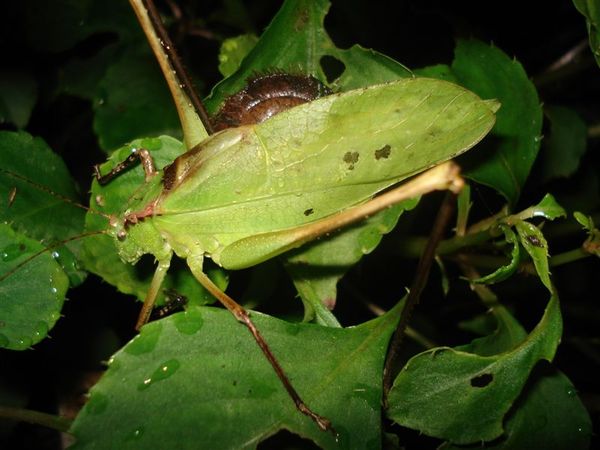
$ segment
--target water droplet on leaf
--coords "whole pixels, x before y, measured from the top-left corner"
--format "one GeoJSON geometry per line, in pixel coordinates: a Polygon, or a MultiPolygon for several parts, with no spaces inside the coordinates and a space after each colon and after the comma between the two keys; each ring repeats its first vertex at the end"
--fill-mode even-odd
{"type": "Polygon", "coordinates": [[[18,347],[19,349],[23,349],[27,348],[31,346],[31,340],[27,337],[23,337],[17,340],[18,347]]]}
{"type": "Polygon", "coordinates": [[[19,257],[23,252],[26,248],[24,246],[17,244],[11,244],[6,247],[0,252],[2,260],[6,262],[11,261],[19,257]]]}
{"type": "Polygon", "coordinates": [[[42,321],[38,322],[35,328],[34,334],[36,338],[40,339],[44,337],[48,334],[48,330],[49,328],[48,326],[45,322],[42,321]]]}
{"type": "Polygon", "coordinates": [[[148,388],[157,382],[162,381],[171,377],[180,367],[180,362],[176,359],[171,359],[159,365],[159,366],[153,373],[150,377],[145,379],[142,383],[138,385],[137,389],[141,391],[148,388]]]}
{"type": "Polygon", "coordinates": [[[132,432],[127,435],[126,440],[129,441],[140,439],[143,436],[144,432],[144,427],[140,426],[136,427],[132,432]]]}
{"type": "Polygon", "coordinates": [[[129,344],[125,346],[124,351],[129,354],[136,355],[141,355],[153,351],[158,341],[163,326],[158,322],[154,322],[142,328],[140,334],[133,339],[129,344]]]}
{"type": "Polygon", "coordinates": [[[107,396],[99,392],[94,392],[91,396],[85,407],[88,413],[93,415],[100,414],[104,412],[108,406],[108,400],[107,396]]]}
{"type": "Polygon", "coordinates": [[[202,327],[203,323],[203,319],[201,314],[198,309],[191,309],[183,313],[177,314],[173,316],[174,325],[179,332],[183,334],[190,335],[194,334],[199,331],[202,327]]]}

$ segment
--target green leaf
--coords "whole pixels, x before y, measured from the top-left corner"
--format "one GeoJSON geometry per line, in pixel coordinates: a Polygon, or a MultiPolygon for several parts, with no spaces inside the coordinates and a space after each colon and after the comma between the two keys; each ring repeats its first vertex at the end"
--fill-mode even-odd
{"type": "Polygon", "coordinates": [[[286,269],[291,276],[305,306],[305,320],[311,320],[314,316],[319,324],[330,326],[339,326],[335,318],[331,319],[330,312],[335,306],[337,291],[336,287],[339,280],[349,269],[365,255],[374,250],[381,240],[383,235],[389,232],[395,225],[401,213],[405,210],[412,209],[418,202],[418,198],[401,203],[370,218],[364,222],[337,233],[327,239],[316,241],[286,254],[286,269]]]}
{"type": "Polygon", "coordinates": [[[497,114],[496,125],[490,134],[494,139],[487,139],[480,151],[460,160],[465,166],[465,175],[478,182],[489,186],[500,192],[512,205],[516,203],[539,150],[542,122],[542,109],[534,86],[521,65],[497,48],[475,40],[458,40],[455,52],[455,57],[450,69],[445,69],[441,66],[423,69],[418,72],[446,79],[456,79],[458,83],[477,93],[483,99],[496,99],[502,104],[497,114]]]}
{"type": "Polygon", "coordinates": [[[600,65],[600,30],[598,25],[600,22],[600,5],[598,0],[573,0],[574,5],[581,14],[585,16],[589,35],[590,47],[598,65],[600,65]]]}
{"type": "Polygon", "coordinates": [[[152,55],[144,47],[143,49],[131,48],[109,67],[99,86],[94,103],[95,112],[94,128],[99,138],[99,143],[104,150],[112,150],[136,138],[165,134],[181,136],[181,126],[170,94],[157,64],[152,55]]]}
{"type": "MultiPolygon", "coordinates": [[[[145,298],[154,269],[154,260],[143,261],[137,266],[123,262],[119,256],[113,238],[107,235],[99,235],[86,238],[82,258],[86,269],[98,275],[124,293],[133,295],[140,299],[145,298]]],[[[140,164],[119,175],[104,186],[100,186],[95,180],[92,186],[91,205],[92,210],[85,216],[86,231],[106,230],[108,225],[105,215],[121,213],[139,187],[144,185],[144,172],[140,164]]],[[[115,151],[106,163],[101,166],[101,173],[106,173],[117,164],[125,160],[133,148],[145,148],[151,151],[157,168],[161,169],[185,151],[183,144],[174,138],[163,136],[159,138],[151,138],[135,140],[130,144],[115,151]]],[[[174,262],[163,285],[163,289],[173,289],[180,294],[186,296],[190,302],[202,304],[214,302],[214,298],[205,291],[191,274],[184,262],[174,262]]],[[[209,277],[224,289],[227,283],[219,269],[213,269],[209,267],[209,277]]],[[[164,296],[161,291],[159,299],[161,303],[164,296]]]]}
{"type": "Polygon", "coordinates": [[[15,350],[25,350],[45,338],[58,319],[69,284],[68,278],[51,253],[44,251],[45,247],[36,241],[14,231],[7,224],[0,224],[0,347],[15,350]]]}
{"type": "MultiPolygon", "coordinates": [[[[506,416],[504,424],[504,435],[492,443],[486,444],[484,448],[512,448],[516,449],[537,447],[550,448],[572,448],[568,441],[578,448],[577,443],[587,440],[585,429],[589,429],[589,416],[576,396],[572,387],[564,375],[558,373],[550,375],[547,371],[541,372],[538,365],[533,371],[521,394],[506,416]],[[565,407],[572,413],[571,420],[563,420],[565,407]],[[543,444],[546,439],[556,441],[543,444]],[[548,434],[554,436],[549,439],[548,434]],[[555,430],[560,431],[554,435],[555,430]],[[560,426],[556,421],[561,421],[560,426]],[[554,407],[549,405],[556,403],[554,407]]],[[[503,306],[497,303],[490,310],[492,314],[478,317],[479,321],[493,319],[496,323],[496,330],[490,335],[475,340],[470,344],[456,349],[483,356],[494,355],[510,351],[522,343],[527,337],[525,330],[503,306]]],[[[447,443],[439,447],[446,450],[464,448],[447,443]]]]}
{"type": "Polygon", "coordinates": [[[575,173],[586,150],[587,144],[587,125],[573,109],[563,107],[546,105],[543,111],[550,123],[550,135],[544,138],[541,156],[541,169],[543,182],[557,178],[568,177],[575,173]]]}
{"type": "Polygon", "coordinates": [[[543,284],[547,287],[550,292],[554,292],[550,277],[548,258],[548,245],[546,240],[541,231],[534,225],[525,221],[519,221],[514,225],[517,231],[522,245],[531,257],[539,277],[543,284]]]}
{"type": "MultiPolygon", "coordinates": [[[[562,327],[558,298],[554,295],[550,300],[542,319],[525,340],[511,350],[483,357],[493,348],[492,343],[498,339],[486,338],[466,348],[484,355],[469,353],[463,350],[442,347],[430,350],[411,358],[396,379],[389,396],[388,416],[398,424],[415,429],[430,436],[441,438],[457,444],[478,443],[495,439],[504,434],[503,419],[519,395],[532,369],[540,359],[552,360],[561,337],[562,327]],[[440,407],[444,408],[444,414],[440,414],[440,407]]],[[[518,334],[512,339],[500,339],[504,344],[496,345],[496,350],[502,351],[519,340],[519,324],[503,325],[506,330],[512,329],[518,334]]],[[[503,323],[509,324],[507,315],[503,323]]]]}
{"type": "Polygon", "coordinates": [[[587,232],[590,232],[595,228],[593,218],[582,213],[578,211],[577,211],[573,213],[574,218],[576,219],[578,223],[582,225],[587,232]]]}
{"type": "Polygon", "coordinates": [[[527,333],[523,327],[516,319],[498,300],[494,293],[488,290],[484,295],[480,295],[481,300],[489,308],[486,314],[481,314],[468,321],[465,321],[460,324],[460,328],[483,336],[483,337],[475,339],[469,344],[457,347],[454,349],[483,356],[497,355],[512,350],[524,342],[527,337],[527,333]]]}
{"type": "Polygon", "coordinates": [[[324,82],[328,80],[321,64],[323,57],[332,57],[345,67],[341,76],[336,82],[336,86],[345,90],[393,80],[412,75],[405,67],[389,58],[374,51],[355,46],[345,50],[337,49],[327,34],[323,26],[323,22],[330,5],[326,0],[286,1],[257,43],[244,59],[238,71],[224,80],[215,87],[206,102],[207,109],[212,113],[216,112],[219,106],[226,97],[242,89],[248,79],[255,74],[276,69],[292,73],[303,73],[312,75],[324,82]]]}
{"type": "Polygon", "coordinates": [[[587,233],[588,237],[582,246],[584,250],[593,255],[600,256],[600,231],[595,227],[594,222],[591,216],[586,216],[579,212],[574,212],[574,217],[583,227],[587,233]]]}
{"type": "Polygon", "coordinates": [[[487,155],[484,151],[479,152],[481,157],[465,172],[469,177],[480,183],[488,185],[499,191],[510,203],[515,204],[518,198],[539,150],[542,122],[542,111],[536,90],[522,66],[515,60],[510,58],[499,49],[474,40],[458,42],[452,67],[461,84],[477,93],[483,98],[494,98],[500,101],[502,106],[498,113],[495,127],[491,134],[499,139],[487,155]]]}
{"type": "MultiPolygon", "coordinates": [[[[495,328],[493,332],[488,335],[475,339],[469,344],[457,347],[455,349],[481,356],[489,356],[496,355],[513,350],[527,338],[527,334],[521,325],[503,305],[496,303],[490,309],[488,314],[478,317],[493,320],[495,323],[495,328]]],[[[480,323],[480,326],[485,326],[490,324],[480,323]]]]}
{"type": "MultiPolygon", "coordinates": [[[[535,369],[523,392],[508,415],[505,424],[505,435],[493,443],[487,444],[480,448],[500,450],[542,448],[546,450],[561,450],[565,449],[584,450],[589,449],[592,430],[591,420],[585,407],[582,403],[569,379],[561,372],[550,367],[544,366],[535,369]]],[[[452,445],[442,445],[439,449],[448,450],[459,450],[465,448],[452,445]]]]}
{"type": "Polygon", "coordinates": [[[506,265],[502,266],[493,272],[478,279],[468,280],[472,283],[481,284],[491,284],[503,281],[510,277],[517,269],[520,261],[520,249],[517,237],[510,227],[500,223],[500,227],[504,235],[506,243],[510,244],[512,247],[510,258],[510,262],[506,265]]]}
{"type": "Polygon", "coordinates": [[[560,217],[566,217],[567,215],[565,210],[555,199],[552,195],[548,193],[543,198],[537,205],[528,208],[513,216],[509,216],[507,221],[510,222],[511,218],[516,217],[521,220],[524,220],[535,217],[542,217],[549,220],[553,220],[560,217]]]}
{"type": "Polygon", "coordinates": [[[427,77],[446,80],[447,81],[455,83],[460,84],[459,80],[456,76],[452,68],[447,65],[443,64],[440,64],[417,69],[414,71],[416,75],[423,77],[427,77]]]}
{"type": "Polygon", "coordinates": [[[236,71],[237,71],[243,59],[257,43],[258,37],[252,34],[246,34],[235,37],[226,39],[222,42],[219,54],[219,71],[225,78],[231,75],[236,71]]]}
{"type": "Polygon", "coordinates": [[[16,231],[42,242],[47,246],[53,246],[52,250],[58,255],[58,261],[68,275],[72,286],[81,283],[85,277],[85,273],[78,268],[77,263],[82,242],[75,240],[60,246],[61,241],[77,236],[83,231],[84,207],[78,206],[79,197],[74,183],[63,161],[39,138],[35,138],[24,132],[0,132],[0,220],[11,225],[16,231]]]}
{"type": "Polygon", "coordinates": [[[348,49],[344,49],[332,48],[326,55],[332,56],[344,65],[345,69],[341,75],[335,82],[335,87],[343,91],[365,87],[374,84],[378,84],[385,83],[413,76],[412,72],[404,66],[396,61],[376,51],[370,49],[366,49],[358,45],[355,45],[348,49]]]}
{"type": "Polygon", "coordinates": [[[305,324],[291,324],[257,313],[252,313],[253,319],[303,398],[313,409],[331,420],[339,435],[337,439],[331,434],[321,431],[313,421],[298,411],[248,331],[226,311],[203,306],[146,325],[138,336],[111,359],[109,369],[98,384],[92,389],[90,399],[73,424],[72,430],[77,440],[73,449],[142,448],[146,449],[253,448],[262,440],[284,428],[314,441],[324,448],[369,448],[379,446],[381,435],[380,411],[382,368],[388,341],[395,327],[400,311],[396,308],[383,317],[349,329],[329,328],[305,324]],[[183,407],[165,409],[164,405],[176,401],[183,407]],[[310,364],[306,363],[306,354],[312,355],[310,364]]]}

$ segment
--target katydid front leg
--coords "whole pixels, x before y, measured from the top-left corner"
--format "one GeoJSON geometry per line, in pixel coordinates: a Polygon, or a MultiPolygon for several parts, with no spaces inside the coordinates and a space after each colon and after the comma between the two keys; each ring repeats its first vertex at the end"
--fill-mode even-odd
{"type": "Polygon", "coordinates": [[[135,327],[138,331],[147,322],[154,307],[158,293],[159,293],[170,264],[172,253],[170,253],[168,259],[159,261],[152,280],[137,321],[135,327]]]}
{"type": "Polygon", "coordinates": [[[96,179],[100,185],[105,185],[121,173],[140,162],[143,168],[145,175],[145,180],[146,182],[158,173],[155,166],[154,161],[148,150],[143,148],[137,149],[138,148],[132,150],[131,154],[123,161],[118,164],[109,172],[103,175],[100,172],[98,165],[94,166],[94,170],[96,179]]]}

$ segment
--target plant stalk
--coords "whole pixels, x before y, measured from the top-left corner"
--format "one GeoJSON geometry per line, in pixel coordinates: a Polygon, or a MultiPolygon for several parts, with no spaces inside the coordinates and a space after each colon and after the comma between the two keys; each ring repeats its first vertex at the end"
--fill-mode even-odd
{"type": "Polygon", "coordinates": [[[71,426],[72,421],[68,418],[32,410],[6,406],[0,406],[0,418],[2,418],[34,424],[40,425],[52,429],[63,432],[68,432],[71,426]]]}

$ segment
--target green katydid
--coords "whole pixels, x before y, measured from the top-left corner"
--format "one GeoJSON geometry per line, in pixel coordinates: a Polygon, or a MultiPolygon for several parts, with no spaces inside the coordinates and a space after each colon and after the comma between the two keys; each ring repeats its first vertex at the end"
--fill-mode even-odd
{"type": "MultiPolygon", "coordinates": [[[[413,78],[327,96],[283,112],[262,123],[228,129],[207,137],[207,119],[201,120],[203,108],[189,87],[189,82],[178,78],[181,71],[167,36],[156,28],[159,24],[152,5],[138,0],[131,0],[171,88],[184,130],[184,139],[189,150],[161,172],[154,169],[151,156],[145,149],[137,149],[132,157],[142,159],[146,180],[122,211],[111,219],[110,231],[122,260],[134,264],[144,254],[154,254],[158,264],[136,327],[142,326],[147,320],[174,254],[185,260],[196,279],[248,327],[301,412],[313,418],[323,430],[332,427],[328,420],[311,411],[296,392],[245,310],[216,286],[203,272],[203,258],[208,257],[226,269],[238,269],[252,266],[335,230],[369,216],[395,203],[438,189],[460,189],[461,180],[453,163],[440,164],[471,148],[492,128],[497,103],[480,100],[476,95],[460,87],[443,81],[413,78]],[[435,168],[399,187],[373,198],[377,194],[402,180],[437,164],[435,168]]],[[[98,179],[108,181],[124,167],[119,165],[98,179]]]]}
{"type": "MultiPolygon", "coordinates": [[[[141,151],[136,152],[146,163],[147,182],[139,187],[126,205],[111,218],[111,233],[124,261],[134,263],[143,254],[153,254],[159,263],[138,324],[145,322],[174,253],[185,259],[196,278],[248,326],[300,409],[325,429],[329,422],[314,413],[301,401],[244,310],[215,286],[203,272],[203,261],[206,256],[226,268],[235,269],[253,265],[370,215],[396,202],[437,189],[459,189],[461,181],[451,163],[442,164],[405,185],[372,198],[401,180],[451,158],[470,148],[488,132],[494,121],[495,103],[483,101],[464,89],[446,82],[414,78],[332,95],[286,111],[263,123],[223,131],[210,137],[198,113],[202,108],[188,82],[178,79],[182,72],[172,65],[173,55],[167,58],[164,51],[171,47],[167,36],[158,37],[141,1],[131,0],[161,64],[179,110],[186,146],[190,150],[162,172],[153,170],[150,156],[141,151]]],[[[9,202],[14,201],[14,193],[9,193],[9,202]]]]}

